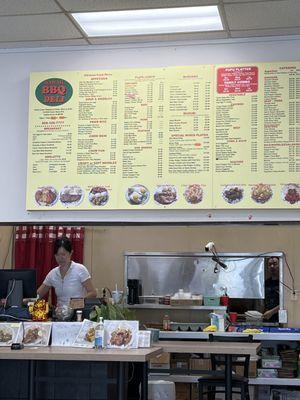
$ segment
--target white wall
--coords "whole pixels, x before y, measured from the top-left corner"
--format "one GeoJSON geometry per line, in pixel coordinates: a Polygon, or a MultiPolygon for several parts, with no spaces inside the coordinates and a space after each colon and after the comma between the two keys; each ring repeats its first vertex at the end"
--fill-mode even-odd
{"type": "Polygon", "coordinates": [[[177,210],[147,211],[44,211],[27,212],[25,207],[26,189],[28,105],[29,97],[29,72],[104,69],[155,67],[200,64],[211,64],[299,60],[300,37],[290,37],[273,39],[271,38],[234,41],[221,41],[201,42],[197,41],[163,44],[158,43],[96,47],[88,48],[84,47],[52,49],[25,49],[0,51],[0,126],[1,132],[0,159],[0,223],[61,221],[70,222],[128,221],[132,222],[145,221],[167,222],[172,221],[223,221],[232,222],[241,220],[246,221],[272,220],[282,221],[289,220],[300,221],[300,212],[290,210],[272,211],[258,210],[210,211],[206,210],[198,211],[191,210],[181,211],[177,210]]]}

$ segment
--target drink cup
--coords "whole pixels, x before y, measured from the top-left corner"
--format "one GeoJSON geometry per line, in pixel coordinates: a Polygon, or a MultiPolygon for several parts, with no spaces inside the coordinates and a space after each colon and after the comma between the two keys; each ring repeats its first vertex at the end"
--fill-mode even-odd
{"type": "Polygon", "coordinates": [[[114,301],[114,304],[116,304],[120,303],[122,299],[123,293],[122,291],[112,291],[112,297],[114,301]]]}
{"type": "Polygon", "coordinates": [[[236,323],[237,321],[237,316],[238,316],[236,312],[230,312],[229,314],[230,320],[232,323],[236,323]]]}
{"type": "Polygon", "coordinates": [[[220,304],[223,306],[228,306],[229,304],[229,297],[225,295],[224,295],[220,297],[220,304]]]}

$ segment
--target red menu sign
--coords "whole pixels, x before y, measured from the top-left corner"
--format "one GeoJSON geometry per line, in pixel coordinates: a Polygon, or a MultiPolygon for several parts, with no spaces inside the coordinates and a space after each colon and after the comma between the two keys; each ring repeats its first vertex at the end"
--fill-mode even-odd
{"type": "Polygon", "coordinates": [[[235,67],[219,68],[217,71],[217,91],[220,95],[221,93],[227,94],[250,93],[257,92],[258,88],[258,67],[246,66],[244,67],[235,67]]]}

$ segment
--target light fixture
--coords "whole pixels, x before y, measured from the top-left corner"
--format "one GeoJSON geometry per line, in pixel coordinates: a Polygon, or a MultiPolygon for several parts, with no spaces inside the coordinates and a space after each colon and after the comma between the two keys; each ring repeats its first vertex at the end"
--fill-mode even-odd
{"type": "Polygon", "coordinates": [[[97,12],[75,13],[71,14],[76,21],[87,35],[87,36],[92,37],[127,36],[177,33],[198,32],[223,30],[221,19],[219,13],[217,5],[213,6],[184,7],[153,9],[129,10],[97,12]]]}

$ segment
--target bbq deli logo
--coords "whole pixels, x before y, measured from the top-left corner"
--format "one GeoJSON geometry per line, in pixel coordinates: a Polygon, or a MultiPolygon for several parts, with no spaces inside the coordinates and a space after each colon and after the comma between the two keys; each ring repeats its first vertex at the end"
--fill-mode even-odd
{"type": "Polygon", "coordinates": [[[73,89],[70,83],[63,79],[55,78],[50,78],[43,81],[36,87],[35,93],[37,100],[44,105],[51,106],[57,106],[62,105],[69,101],[73,94],[73,89]]]}

